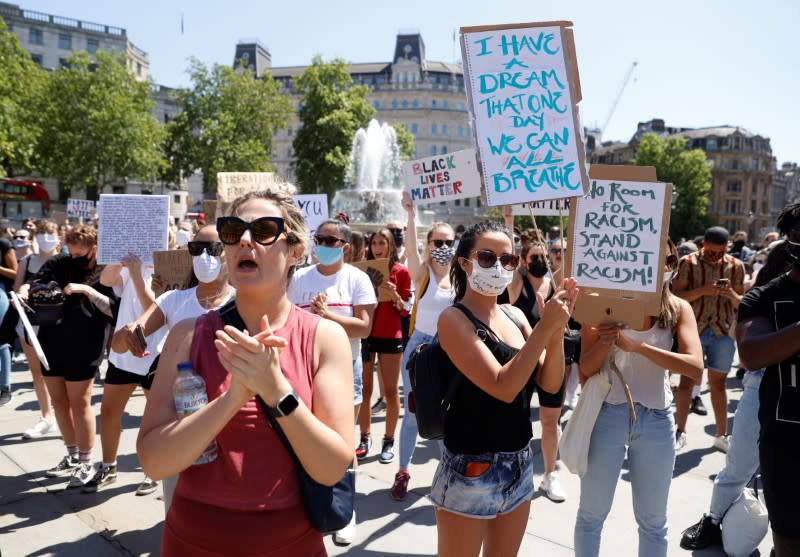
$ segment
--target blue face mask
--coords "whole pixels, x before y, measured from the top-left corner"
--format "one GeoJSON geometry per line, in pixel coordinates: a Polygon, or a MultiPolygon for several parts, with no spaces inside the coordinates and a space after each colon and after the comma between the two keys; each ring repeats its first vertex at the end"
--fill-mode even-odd
{"type": "Polygon", "coordinates": [[[343,258],[343,247],[330,247],[319,245],[315,246],[315,253],[320,264],[324,266],[333,265],[343,258]]]}

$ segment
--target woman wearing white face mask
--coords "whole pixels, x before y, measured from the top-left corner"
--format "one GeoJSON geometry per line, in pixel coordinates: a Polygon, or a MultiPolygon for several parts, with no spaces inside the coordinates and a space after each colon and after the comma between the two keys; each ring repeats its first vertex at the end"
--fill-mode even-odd
{"type": "MultiPolygon", "coordinates": [[[[16,279],[13,286],[14,290],[23,300],[27,301],[31,282],[38,271],[48,259],[56,254],[59,243],[58,236],[58,225],[52,220],[41,220],[36,228],[35,234],[39,248],[38,253],[32,253],[20,260],[16,279]]],[[[18,324],[17,332],[31,372],[34,388],[40,408],[41,416],[34,425],[23,433],[23,438],[29,439],[41,437],[49,433],[58,432],[58,428],[54,420],[50,400],[41,372],[41,364],[33,348],[26,340],[21,322],[18,324]]]]}
{"type": "Polygon", "coordinates": [[[462,235],[450,272],[457,304],[443,311],[438,321],[439,342],[453,364],[452,372],[465,376],[453,398],[446,423],[442,459],[436,471],[429,496],[436,509],[439,555],[444,557],[478,555],[482,546],[485,555],[516,555],[526,526],[533,489],[533,470],[529,443],[532,437],[529,406],[534,384],[551,393],[558,391],[563,378],[564,360],[562,331],[572,311],[578,292],[573,279],[565,279],[563,285],[547,303],[538,295],[541,319],[532,330],[521,310],[508,306],[498,306],[497,297],[509,284],[519,261],[509,231],[498,223],[486,221],[472,226],[462,235]]]}
{"type": "MultiPolygon", "coordinates": [[[[214,225],[207,225],[199,229],[193,240],[188,242],[187,247],[192,257],[194,274],[197,280],[197,285],[186,290],[171,290],[163,293],[139,315],[129,322],[119,327],[112,338],[112,352],[119,354],[129,353],[136,358],[151,357],[152,362],[142,385],[146,389],[151,388],[157,363],[157,357],[163,346],[163,342],[157,344],[156,349],[147,349],[151,345],[150,336],[155,332],[166,332],[184,319],[195,318],[223,305],[235,294],[235,290],[228,284],[228,274],[224,259],[224,252],[214,225]],[[148,347],[142,346],[136,332],[137,327],[142,327],[144,336],[148,339],[148,347]]],[[[176,478],[168,478],[164,483],[164,507],[168,510],[176,478]]],[[[112,479],[104,481],[111,484],[116,478],[116,469],[112,479]]],[[[158,277],[154,276],[152,281],[157,282],[158,277]]],[[[100,482],[98,488],[105,484],[100,482]]]]}

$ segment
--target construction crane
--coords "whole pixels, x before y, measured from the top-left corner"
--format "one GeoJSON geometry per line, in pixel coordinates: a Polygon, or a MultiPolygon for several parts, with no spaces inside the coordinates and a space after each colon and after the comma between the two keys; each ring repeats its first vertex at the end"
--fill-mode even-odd
{"type": "Polygon", "coordinates": [[[618,93],[615,98],[609,111],[600,129],[601,133],[606,131],[608,125],[615,112],[619,102],[629,81],[633,74],[638,64],[638,61],[633,61],[626,74],[623,80],[618,93]]]}

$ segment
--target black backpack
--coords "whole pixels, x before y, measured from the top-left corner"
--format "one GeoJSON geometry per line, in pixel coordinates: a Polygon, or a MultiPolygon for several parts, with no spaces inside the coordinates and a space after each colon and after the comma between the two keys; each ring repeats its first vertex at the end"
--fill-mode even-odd
{"type": "MultiPolygon", "coordinates": [[[[409,411],[415,414],[420,436],[425,439],[435,440],[444,438],[446,417],[454,402],[464,376],[455,366],[439,343],[438,333],[430,343],[423,343],[416,347],[410,356],[406,367],[409,371],[412,391],[409,397],[409,411]]],[[[454,306],[465,314],[473,324],[479,337],[485,341],[491,330],[474,316],[471,311],[461,304],[457,302],[454,306]]],[[[499,305],[501,309],[520,330],[524,331],[523,326],[507,306],[499,305]]]]}

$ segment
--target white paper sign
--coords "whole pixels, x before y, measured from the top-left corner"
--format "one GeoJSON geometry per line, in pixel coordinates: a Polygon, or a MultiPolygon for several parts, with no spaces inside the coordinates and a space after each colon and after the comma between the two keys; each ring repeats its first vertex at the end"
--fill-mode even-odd
{"type": "Polygon", "coordinates": [[[94,218],[95,214],[95,204],[94,200],[76,199],[68,198],[67,203],[67,213],[68,217],[77,218],[88,218],[86,219],[94,218]]]}
{"type": "Polygon", "coordinates": [[[327,194],[308,194],[306,195],[293,195],[294,201],[301,210],[308,229],[310,234],[314,234],[322,222],[329,219],[327,194]]]}
{"type": "Polygon", "coordinates": [[[168,242],[169,196],[163,195],[104,194],[100,196],[98,208],[99,217],[98,234],[98,264],[119,263],[122,257],[134,252],[144,263],[152,263],[152,252],[166,250],[168,242]]]}
{"type": "Polygon", "coordinates": [[[587,180],[583,163],[584,157],[574,91],[578,84],[570,84],[571,74],[568,60],[575,66],[565,47],[567,32],[562,26],[506,28],[466,32],[461,36],[468,96],[475,121],[475,132],[488,205],[495,206],[583,195],[587,180]]]}
{"type": "Polygon", "coordinates": [[[660,288],[663,270],[660,266],[660,253],[663,249],[662,242],[662,233],[664,225],[664,203],[667,184],[652,182],[636,182],[592,180],[589,197],[576,199],[575,227],[571,244],[573,255],[572,271],[579,286],[654,293],[660,288]]]}
{"type": "Polygon", "coordinates": [[[563,214],[567,218],[569,211],[571,198],[566,198],[562,199],[555,199],[543,201],[539,201],[512,206],[512,214],[515,216],[530,216],[529,205],[532,210],[534,216],[559,216],[563,214]]]}
{"type": "Polygon", "coordinates": [[[409,192],[413,204],[421,204],[454,200],[458,199],[479,197],[481,183],[474,149],[466,149],[457,152],[429,157],[403,163],[405,190],[409,192]]]}

